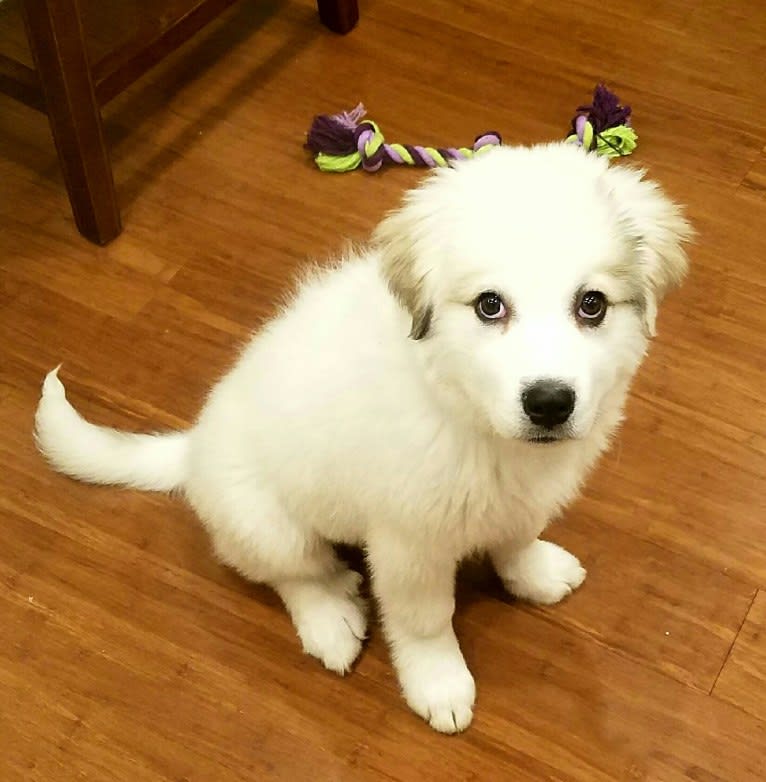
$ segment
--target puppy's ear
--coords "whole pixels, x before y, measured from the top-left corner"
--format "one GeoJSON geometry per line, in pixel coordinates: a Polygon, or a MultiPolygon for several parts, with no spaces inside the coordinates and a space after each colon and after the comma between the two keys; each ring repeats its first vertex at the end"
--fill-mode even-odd
{"type": "Polygon", "coordinates": [[[680,285],[688,270],[688,259],[683,245],[694,237],[694,230],[684,216],[681,207],[669,199],[656,184],[644,179],[645,172],[625,167],[613,167],[607,173],[612,197],[618,213],[618,218],[638,254],[638,282],[646,336],[655,337],[657,312],[659,305],[668,292],[680,285]]]}
{"type": "Polygon", "coordinates": [[[380,254],[382,271],[391,291],[412,316],[411,338],[418,340],[428,335],[432,322],[433,308],[428,289],[428,277],[433,265],[433,257],[443,232],[437,229],[435,207],[439,200],[432,196],[434,187],[444,175],[441,171],[429,176],[421,186],[407,193],[400,208],[390,213],[379,225],[373,233],[372,241],[380,254]]]}
{"type": "Polygon", "coordinates": [[[412,203],[405,203],[401,208],[387,216],[379,225],[373,235],[373,243],[377,246],[381,260],[381,269],[391,291],[412,316],[411,338],[418,340],[426,336],[430,327],[433,309],[427,297],[425,279],[428,271],[422,269],[418,253],[424,242],[422,235],[426,229],[420,224],[417,211],[412,203]]]}

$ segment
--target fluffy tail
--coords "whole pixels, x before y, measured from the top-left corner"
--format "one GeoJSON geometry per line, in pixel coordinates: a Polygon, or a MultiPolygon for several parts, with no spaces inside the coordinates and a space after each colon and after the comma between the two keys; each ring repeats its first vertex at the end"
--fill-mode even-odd
{"type": "Polygon", "coordinates": [[[153,434],[133,434],[91,424],[81,417],[68,402],[56,368],[46,376],[35,418],[35,439],[40,450],[57,471],[86,482],[104,484],[118,484],[146,490],[170,491],[184,484],[188,438],[185,433],[153,434]]]}

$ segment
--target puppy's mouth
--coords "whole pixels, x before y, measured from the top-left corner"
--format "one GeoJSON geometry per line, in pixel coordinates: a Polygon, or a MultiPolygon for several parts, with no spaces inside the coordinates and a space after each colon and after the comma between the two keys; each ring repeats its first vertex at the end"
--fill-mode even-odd
{"type": "Polygon", "coordinates": [[[547,429],[543,429],[527,432],[524,438],[526,442],[537,445],[547,445],[569,441],[575,438],[569,428],[565,426],[551,430],[547,429]]]}

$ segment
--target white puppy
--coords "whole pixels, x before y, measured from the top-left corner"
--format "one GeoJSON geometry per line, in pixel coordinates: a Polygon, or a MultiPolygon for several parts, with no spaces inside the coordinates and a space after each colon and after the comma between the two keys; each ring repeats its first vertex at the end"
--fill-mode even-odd
{"type": "Polygon", "coordinates": [[[343,542],[364,546],[394,663],[407,703],[438,731],[459,732],[471,722],[476,689],[452,628],[456,565],[469,554],[486,550],[511,594],[537,603],[554,604],[581,584],[586,574],[574,555],[537,537],[572,498],[619,422],[629,384],[653,333],[658,302],[684,275],[688,262],[681,245],[692,233],[677,207],[639,173],[562,143],[528,148],[500,148],[427,177],[377,229],[371,247],[306,280],[281,314],[252,339],[231,371],[215,386],[195,426],[185,433],[154,435],[126,434],[88,424],[69,405],[55,371],[47,377],[35,422],[38,445],[56,469],[83,480],[157,490],[182,489],[208,530],[219,558],[249,579],[270,584],[284,600],[305,650],[339,674],[351,669],[366,633],[365,608],[357,592],[360,578],[338,561],[332,543],[343,542]]]}

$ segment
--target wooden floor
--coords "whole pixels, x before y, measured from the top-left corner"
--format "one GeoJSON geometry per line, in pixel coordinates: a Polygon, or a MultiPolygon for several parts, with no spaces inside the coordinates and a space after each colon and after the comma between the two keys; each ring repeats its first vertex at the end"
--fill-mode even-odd
{"type": "MultiPolygon", "coordinates": [[[[361,0],[361,25],[347,39],[319,27],[312,0],[243,4],[109,107],[105,115],[127,230],[111,247],[97,250],[75,233],[45,120],[7,99],[0,103],[0,780],[210,780],[493,780],[746,782],[766,779],[766,5],[758,0],[636,0],[630,3],[487,0],[361,0]],[[467,733],[450,739],[431,732],[401,701],[380,634],[375,630],[355,673],[341,680],[301,654],[288,619],[272,592],[244,582],[215,562],[191,511],[172,498],[77,484],[48,471],[32,447],[32,417],[42,373],[62,360],[70,395],[85,414],[102,423],[141,429],[186,425],[248,331],[262,323],[306,259],[338,250],[344,236],[360,240],[420,173],[396,169],[379,176],[319,174],[300,147],[312,114],[365,102],[390,139],[447,145],[469,143],[481,130],[498,129],[510,143],[556,139],[564,133],[574,109],[602,77],[633,107],[641,144],[634,158],[683,202],[699,231],[689,283],[663,309],[659,336],[632,394],[623,433],[590,482],[584,496],[549,533],[580,556],[591,574],[583,589],[562,605],[540,611],[506,600],[486,570],[474,567],[462,577],[456,625],[479,688],[476,720],[467,733]]],[[[7,3],[0,12],[0,49],[21,47],[7,3]]]]}

